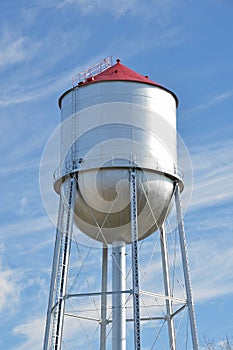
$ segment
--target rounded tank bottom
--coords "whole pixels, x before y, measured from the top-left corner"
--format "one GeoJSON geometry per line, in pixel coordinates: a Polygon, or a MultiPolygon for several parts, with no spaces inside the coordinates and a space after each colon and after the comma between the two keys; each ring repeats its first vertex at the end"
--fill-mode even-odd
{"type": "MultiPolygon", "coordinates": [[[[131,229],[130,196],[129,169],[123,168],[117,168],[107,169],[104,168],[96,170],[95,169],[77,173],[77,191],[74,216],[75,225],[85,234],[95,240],[105,243],[110,244],[114,241],[123,241],[127,243],[131,243],[131,229]]],[[[138,226],[138,239],[140,240],[144,238],[157,230],[163,223],[168,214],[174,186],[173,180],[164,174],[146,170],[137,170],[137,204],[138,226]]],[[[65,183],[61,186],[64,187],[65,183]]]]}

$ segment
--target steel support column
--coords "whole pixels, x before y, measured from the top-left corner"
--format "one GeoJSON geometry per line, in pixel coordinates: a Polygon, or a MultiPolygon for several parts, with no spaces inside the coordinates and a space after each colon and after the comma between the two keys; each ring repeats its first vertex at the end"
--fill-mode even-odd
{"type": "Polygon", "coordinates": [[[171,296],[170,277],[170,272],[168,254],[167,236],[165,228],[165,224],[163,224],[163,225],[160,229],[160,243],[161,247],[162,263],[163,270],[164,286],[165,296],[167,296],[166,303],[166,315],[168,327],[169,345],[169,349],[172,350],[176,350],[175,333],[174,325],[174,321],[172,317],[173,311],[171,296]]]}
{"type": "Polygon", "coordinates": [[[126,261],[125,242],[121,241],[116,241],[112,243],[112,288],[113,292],[118,291],[112,295],[112,350],[126,350],[126,311],[125,307],[126,299],[125,293],[121,291],[125,291],[126,283],[126,261]]]}
{"type": "Polygon", "coordinates": [[[48,309],[44,345],[44,350],[60,350],[61,346],[63,326],[65,306],[67,279],[71,244],[71,240],[73,225],[74,208],[76,195],[76,182],[74,178],[70,178],[62,185],[60,199],[60,207],[59,211],[58,224],[53,263],[53,267],[51,281],[51,286],[48,309]]]}
{"type": "Polygon", "coordinates": [[[101,318],[100,339],[100,350],[106,350],[106,336],[107,316],[107,282],[108,262],[108,247],[104,245],[103,244],[102,253],[102,284],[101,293],[102,291],[101,298],[101,318]]]}
{"type": "Polygon", "coordinates": [[[190,275],[188,257],[186,243],[186,239],[183,220],[181,207],[180,196],[180,192],[178,182],[175,185],[175,200],[177,217],[180,242],[182,261],[184,276],[187,299],[189,315],[191,334],[192,338],[193,350],[199,350],[196,321],[192,292],[190,275]]]}
{"type": "Polygon", "coordinates": [[[53,260],[52,269],[51,279],[50,284],[50,290],[48,306],[46,324],[44,340],[43,350],[45,350],[49,349],[49,345],[51,333],[52,311],[53,306],[54,304],[56,289],[56,282],[59,264],[59,256],[61,244],[62,237],[61,228],[61,224],[64,208],[61,197],[60,198],[59,208],[58,215],[56,233],[56,237],[55,244],[53,260]]]}
{"type": "Polygon", "coordinates": [[[132,290],[133,296],[134,323],[134,350],[141,350],[140,323],[140,316],[139,283],[139,279],[138,256],[138,234],[137,211],[137,192],[136,173],[136,169],[130,169],[130,198],[131,220],[131,229],[132,251],[132,280],[133,286],[132,290]]]}

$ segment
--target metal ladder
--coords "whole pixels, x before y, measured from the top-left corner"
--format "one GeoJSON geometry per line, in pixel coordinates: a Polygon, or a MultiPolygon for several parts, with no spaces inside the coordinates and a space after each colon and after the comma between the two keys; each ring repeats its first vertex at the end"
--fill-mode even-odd
{"type": "Polygon", "coordinates": [[[77,110],[76,105],[77,107],[77,96],[78,90],[75,86],[72,91],[72,114],[71,119],[72,117],[71,124],[71,156],[72,168],[74,169],[76,168],[77,152],[77,129],[77,116],[76,114],[77,110]]]}

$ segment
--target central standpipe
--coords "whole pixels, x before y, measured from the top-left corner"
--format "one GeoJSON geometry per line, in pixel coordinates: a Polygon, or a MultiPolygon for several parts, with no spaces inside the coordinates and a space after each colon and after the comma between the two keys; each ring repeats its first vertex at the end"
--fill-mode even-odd
{"type": "Polygon", "coordinates": [[[125,242],[121,241],[116,241],[112,243],[112,289],[113,293],[112,298],[112,350],[126,350],[126,311],[125,307],[126,301],[125,293],[124,293],[126,285],[126,261],[125,242]]]}

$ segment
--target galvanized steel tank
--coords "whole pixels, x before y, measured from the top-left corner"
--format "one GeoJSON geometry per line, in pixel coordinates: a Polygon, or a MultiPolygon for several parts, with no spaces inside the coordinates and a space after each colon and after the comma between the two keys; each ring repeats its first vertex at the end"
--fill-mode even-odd
{"type": "Polygon", "coordinates": [[[117,63],[97,75],[89,77],[63,94],[59,100],[62,118],[61,145],[61,163],[60,170],[56,175],[54,187],[57,193],[61,192],[62,185],[70,174],[74,174],[77,178],[78,185],[74,220],[79,229],[93,239],[109,244],[115,241],[124,241],[128,244],[131,240],[129,177],[129,170],[134,166],[137,170],[138,226],[138,238],[142,239],[158,229],[162,224],[167,216],[174,187],[174,181],[179,181],[182,188],[182,183],[177,170],[176,117],[177,98],[174,93],[128,68],[117,59],[117,63]]]}

